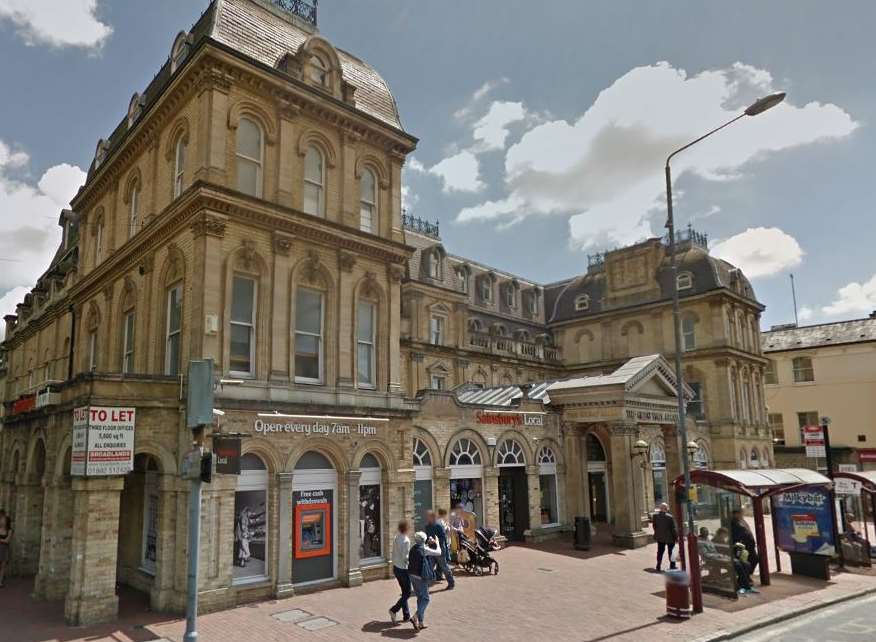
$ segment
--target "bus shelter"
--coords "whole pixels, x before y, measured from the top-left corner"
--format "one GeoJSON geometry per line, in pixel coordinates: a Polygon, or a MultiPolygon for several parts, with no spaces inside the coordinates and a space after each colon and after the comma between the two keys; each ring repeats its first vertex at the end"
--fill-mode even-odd
{"type": "MultiPolygon", "coordinates": [[[[690,550],[702,553],[688,564],[684,543],[686,522],[685,507],[692,511],[697,528],[708,527],[714,543],[718,543],[718,534],[728,535],[733,511],[750,507],[754,522],[753,532],[759,557],[758,570],[762,586],[770,585],[770,564],[766,535],[764,502],[769,499],[772,512],[777,513],[775,498],[813,492],[825,494],[828,519],[832,520],[830,508],[831,479],[817,472],[807,469],[747,469],[743,470],[690,470],[692,490],[689,502],[676,501],[674,510],[679,529],[679,553],[682,566],[691,574],[692,592],[700,594],[704,587],[715,592],[736,595],[732,561],[728,560],[726,569],[709,568],[709,560],[704,557],[702,570],[701,559],[705,543],[698,543],[698,532],[690,534],[690,550]],[[726,578],[726,584],[715,580],[719,577],[726,578]]],[[[776,569],[780,571],[778,519],[772,519],[775,548],[776,569]]],[[[675,497],[684,499],[684,476],[674,479],[675,497]]],[[[722,555],[714,557],[733,557],[730,542],[721,541],[722,555]]]]}
{"type": "Polygon", "coordinates": [[[876,471],[834,472],[837,518],[841,550],[844,563],[858,566],[871,567],[876,541],[876,471]]]}

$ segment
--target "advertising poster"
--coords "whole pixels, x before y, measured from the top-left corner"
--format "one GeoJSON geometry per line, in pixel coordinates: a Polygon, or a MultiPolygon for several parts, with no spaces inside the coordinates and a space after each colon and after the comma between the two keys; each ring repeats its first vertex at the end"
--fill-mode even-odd
{"type": "Polygon", "coordinates": [[[71,468],[70,472],[71,476],[85,476],[86,472],[88,420],[89,412],[88,407],[80,407],[73,410],[73,427],[71,455],[71,468]]]}
{"type": "Polygon", "coordinates": [[[157,550],[159,502],[158,479],[155,473],[147,473],[145,482],[143,552],[142,566],[145,571],[154,575],[156,571],[157,555],[157,550]]]}
{"type": "Polygon", "coordinates": [[[380,558],[381,554],[380,501],[380,485],[363,485],[359,487],[360,525],[360,559],[380,558]]]}
{"type": "Polygon", "coordinates": [[[777,524],[779,548],[787,552],[832,556],[835,552],[830,494],[826,489],[817,488],[809,490],[782,493],[775,496],[773,518],[777,524]]]}
{"type": "Polygon", "coordinates": [[[243,580],[266,576],[266,537],[267,523],[266,506],[267,494],[266,490],[242,490],[235,493],[234,555],[233,580],[243,580]]]}

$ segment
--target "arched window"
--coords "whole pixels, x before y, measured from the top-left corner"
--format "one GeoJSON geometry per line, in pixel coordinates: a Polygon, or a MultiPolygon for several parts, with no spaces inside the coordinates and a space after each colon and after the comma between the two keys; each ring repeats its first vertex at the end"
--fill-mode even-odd
{"type": "Polygon", "coordinates": [[[589,294],[581,294],[576,297],[574,305],[576,311],[585,311],[589,310],[590,304],[590,298],[589,294]]]}
{"type": "Polygon", "coordinates": [[[377,228],[377,222],[376,218],[377,210],[377,184],[375,176],[372,170],[366,168],[363,170],[360,182],[360,230],[369,233],[374,233],[377,228]]]}
{"type": "Polygon", "coordinates": [[[740,459],[739,463],[741,469],[748,469],[748,450],[743,447],[740,451],[740,459]]]}
{"type": "Polygon", "coordinates": [[[317,54],[311,56],[310,64],[310,80],[321,87],[327,87],[329,78],[329,67],[321,56],[317,54]]]}
{"type": "Polygon", "coordinates": [[[524,466],[526,462],[522,448],[517,442],[511,439],[505,439],[499,446],[496,453],[496,464],[501,467],[508,466],[524,466]]]}
{"type": "Polygon", "coordinates": [[[599,439],[592,433],[588,433],[586,439],[587,461],[590,462],[606,462],[606,453],[599,439]]]}
{"type": "Polygon", "coordinates": [[[136,316],[133,304],[124,311],[123,328],[123,343],[122,370],[123,374],[129,374],[135,372],[135,364],[134,360],[135,352],[135,336],[136,316]]]}
{"type": "Polygon", "coordinates": [[[474,513],[476,526],[483,524],[483,488],[482,477],[483,473],[481,455],[477,447],[470,439],[460,438],[454,444],[450,454],[450,504],[452,509],[474,513]]]}
{"type": "Polygon", "coordinates": [[[710,458],[705,446],[701,443],[698,443],[698,447],[693,456],[693,464],[695,468],[705,470],[710,468],[710,458]]]}
{"type": "Polygon", "coordinates": [[[538,450],[537,458],[539,469],[540,503],[540,519],[542,527],[559,524],[560,520],[558,510],[559,504],[557,490],[557,462],[555,452],[548,446],[543,446],[538,450]]]}
{"type": "Polygon", "coordinates": [[[677,277],[677,290],[685,290],[693,288],[693,275],[689,272],[680,272],[677,277]]]}
{"type": "Polygon", "coordinates": [[[263,134],[260,126],[252,119],[245,117],[239,119],[237,133],[237,185],[240,192],[254,197],[261,198],[263,191],[262,179],[263,169],[263,134]]]}
{"type": "Polygon", "coordinates": [[[476,445],[470,440],[466,438],[461,438],[455,442],[451,451],[450,462],[450,466],[477,465],[481,465],[481,457],[480,452],[476,445]]]}
{"type": "Polygon", "coordinates": [[[182,330],[181,326],[182,318],[183,292],[181,283],[178,283],[167,289],[167,296],[165,362],[165,375],[178,375],[180,371],[181,349],[182,330]]]}
{"type": "Polygon", "coordinates": [[[95,267],[100,264],[103,258],[104,250],[104,221],[102,213],[96,221],[94,231],[95,242],[94,259],[94,265],[95,267]]]}
{"type": "Polygon", "coordinates": [[[771,464],[768,450],[765,447],[762,452],[761,462],[762,468],[769,468],[771,464]]]}
{"type": "Polygon", "coordinates": [[[132,237],[140,230],[140,214],[139,210],[140,206],[140,190],[139,181],[135,180],[132,184],[128,196],[128,209],[129,223],[128,238],[132,237]]]}
{"type": "Polygon", "coordinates": [[[316,216],[325,217],[325,200],[324,196],[325,180],[325,165],[323,153],[315,145],[311,145],[307,148],[305,159],[303,204],[303,212],[316,216]]]}
{"type": "Polygon", "coordinates": [[[174,184],[173,193],[175,198],[180,196],[184,189],[184,182],[186,151],[187,145],[185,135],[180,135],[175,147],[174,166],[174,184]]]}
{"type": "Polygon", "coordinates": [[[242,456],[240,460],[241,473],[237,478],[237,486],[234,499],[233,550],[233,561],[232,582],[238,584],[263,581],[269,577],[267,562],[268,558],[269,527],[268,496],[269,475],[265,463],[256,454],[248,453],[242,456]]]}
{"type": "Polygon", "coordinates": [[[372,453],[366,453],[360,463],[359,499],[360,549],[360,560],[365,563],[380,560],[382,549],[382,512],[381,508],[382,492],[382,477],[380,463],[372,453]]]}
{"type": "Polygon", "coordinates": [[[152,576],[156,575],[159,525],[159,506],[160,498],[159,475],[159,467],[155,458],[144,454],[137,454],[134,461],[134,470],[139,474],[143,474],[143,490],[142,505],[143,515],[140,564],[140,570],[152,576]]]}
{"type": "Polygon", "coordinates": [[[752,448],[750,456],[750,464],[752,468],[760,468],[760,457],[757,448],[752,448]]]}
{"type": "Polygon", "coordinates": [[[428,446],[421,440],[415,437],[413,441],[413,448],[412,453],[415,476],[414,489],[414,523],[417,529],[421,529],[425,526],[426,515],[433,507],[433,479],[432,456],[428,446]]]}
{"type": "Polygon", "coordinates": [[[443,275],[442,264],[442,259],[440,251],[436,248],[427,253],[428,271],[429,277],[435,280],[441,280],[443,275]]]}

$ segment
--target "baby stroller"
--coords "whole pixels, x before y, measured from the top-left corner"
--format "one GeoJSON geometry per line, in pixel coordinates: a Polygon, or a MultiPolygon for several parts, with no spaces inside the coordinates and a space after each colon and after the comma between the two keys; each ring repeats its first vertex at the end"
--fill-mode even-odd
{"type": "Polygon", "coordinates": [[[499,571],[499,563],[489,554],[500,547],[495,541],[496,530],[482,526],[476,530],[476,542],[466,537],[463,533],[459,533],[459,546],[465,550],[467,559],[463,564],[463,568],[467,573],[475,575],[492,574],[497,575],[499,571]]]}

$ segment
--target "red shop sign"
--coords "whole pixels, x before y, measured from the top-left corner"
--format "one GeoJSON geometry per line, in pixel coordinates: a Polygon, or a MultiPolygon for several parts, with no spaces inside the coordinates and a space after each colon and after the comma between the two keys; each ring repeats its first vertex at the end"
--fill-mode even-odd
{"type": "Polygon", "coordinates": [[[859,460],[861,463],[870,462],[876,462],[876,449],[858,449],[859,460]]]}
{"type": "Polygon", "coordinates": [[[12,415],[19,414],[33,410],[36,406],[36,395],[28,395],[13,402],[12,411],[12,415]]]}

